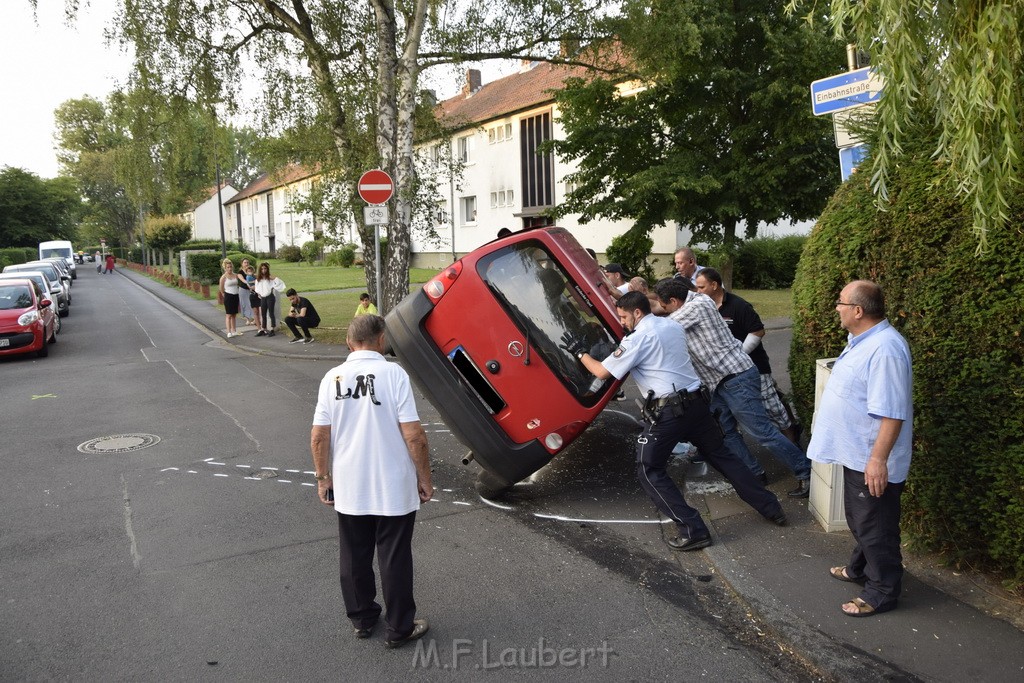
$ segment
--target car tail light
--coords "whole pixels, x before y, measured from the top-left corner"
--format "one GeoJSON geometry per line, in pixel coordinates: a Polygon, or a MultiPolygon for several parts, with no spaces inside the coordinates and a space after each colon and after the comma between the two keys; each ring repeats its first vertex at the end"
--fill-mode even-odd
{"type": "Polygon", "coordinates": [[[36,310],[32,310],[24,313],[18,319],[18,324],[22,326],[28,326],[40,319],[40,313],[36,310]]]}
{"type": "Polygon", "coordinates": [[[449,266],[436,276],[423,285],[423,290],[431,301],[436,304],[459,276],[462,269],[462,262],[458,261],[449,266]]]}
{"type": "Polygon", "coordinates": [[[556,453],[562,449],[564,445],[572,442],[587,426],[585,422],[580,421],[576,421],[561,427],[545,436],[543,443],[546,448],[553,453],[556,453]]]}

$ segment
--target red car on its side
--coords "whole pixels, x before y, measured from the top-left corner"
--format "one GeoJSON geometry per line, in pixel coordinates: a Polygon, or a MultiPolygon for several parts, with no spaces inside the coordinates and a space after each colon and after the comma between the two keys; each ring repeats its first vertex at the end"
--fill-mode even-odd
{"type": "Polygon", "coordinates": [[[42,297],[41,291],[33,281],[28,279],[2,279],[0,283],[0,356],[34,352],[40,357],[48,356],[48,343],[56,343],[56,317],[52,309],[52,302],[42,297]]]}
{"type": "Polygon", "coordinates": [[[483,495],[495,495],[540,469],[584,431],[617,392],[620,381],[598,380],[584,369],[571,350],[574,341],[585,339],[595,357],[602,358],[613,350],[623,333],[598,264],[567,230],[555,227],[520,231],[488,243],[455,262],[401,302],[387,317],[388,342],[418,387],[429,398],[455,436],[471,451],[464,462],[474,459],[483,467],[476,486],[483,495]]]}

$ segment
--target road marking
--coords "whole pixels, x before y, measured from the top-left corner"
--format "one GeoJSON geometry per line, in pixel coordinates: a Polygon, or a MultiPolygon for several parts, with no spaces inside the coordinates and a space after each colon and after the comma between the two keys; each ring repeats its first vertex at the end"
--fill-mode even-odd
{"type": "Polygon", "coordinates": [[[57,396],[51,393],[47,394],[41,395],[32,395],[31,401],[32,400],[34,400],[42,398],[57,398],[57,396]]]}

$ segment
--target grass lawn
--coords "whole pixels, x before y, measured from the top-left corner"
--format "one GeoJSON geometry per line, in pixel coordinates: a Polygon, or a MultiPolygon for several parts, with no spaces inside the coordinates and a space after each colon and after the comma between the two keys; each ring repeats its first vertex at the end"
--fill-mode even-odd
{"type": "Polygon", "coordinates": [[[792,293],[790,289],[783,290],[733,290],[735,294],[749,302],[754,308],[762,320],[770,318],[783,317],[790,317],[792,313],[792,293]]]}

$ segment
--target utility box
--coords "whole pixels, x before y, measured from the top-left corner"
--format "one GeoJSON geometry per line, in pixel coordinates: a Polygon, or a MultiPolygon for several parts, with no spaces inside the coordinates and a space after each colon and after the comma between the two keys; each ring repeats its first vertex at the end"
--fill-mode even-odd
{"type": "MultiPolygon", "coordinates": [[[[848,530],[844,505],[844,477],[843,466],[836,464],[824,464],[812,461],[812,466],[808,507],[813,516],[827,532],[848,530]]],[[[829,379],[836,358],[816,360],[815,404],[815,417],[825,386],[829,379]]],[[[812,434],[814,428],[812,419],[812,434]]]]}

